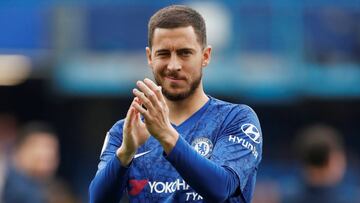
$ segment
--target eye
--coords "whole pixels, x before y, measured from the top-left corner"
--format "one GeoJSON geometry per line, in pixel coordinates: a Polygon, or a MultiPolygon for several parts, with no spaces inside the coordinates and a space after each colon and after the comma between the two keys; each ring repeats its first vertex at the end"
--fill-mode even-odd
{"type": "Polygon", "coordinates": [[[180,50],[179,53],[180,56],[187,57],[191,55],[193,53],[189,50],[180,50]]]}
{"type": "Polygon", "coordinates": [[[169,56],[170,53],[168,52],[158,52],[156,55],[156,56],[161,57],[165,57],[169,56]]]}

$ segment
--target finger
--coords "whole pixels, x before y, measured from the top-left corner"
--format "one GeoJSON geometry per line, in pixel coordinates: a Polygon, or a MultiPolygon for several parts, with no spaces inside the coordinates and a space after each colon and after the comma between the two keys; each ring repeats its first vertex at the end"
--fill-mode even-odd
{"type": "MultiPolygon", "coordinates": [[[[146,110],[147,110],[146,106],[144,105],[143,104],[138,97],[135,97],[135,102],[139,104],[141,106],[146,110]]],[[[135,109],[136,113],[139,113],[138,110],[135,109]]]]}
{"type": "Polygon", "coordinates": [[[137,114],[136,112],[135,119],[137,126],[142,126],[143,124],[142,120],[141,119],[139,111],[137,114]]]}
{"type": "Polygon", "coordinates": [[[140,102],[139,98],[135,97],[134,100],[134,102],[139,103],[141,106],[141,100],[140,102]]]}
{"type": "Polygon", "coordinates": [[[149,118],[149,112],[140,105],[137,103],[133,103],[132,106],[138,111],[139,111],[140,114],[144,116],[145,119],[149,118]]]}
{"type": "MultiPolygon", "coordinates": [[[[136,113],[137,111],[135,119],[137,120],[137,124],[138,124],[143,127],[145,127],[145,124],[141,118],[139,111],[136,109],[135,108],[136,113]]],[[[142,105],[140,101],[136,96],[135,98],[135,102],[139,104],[140,106],[142,105]]],[[[143,106],[142,107],[146,110],[143,106]]]]}
{"type": "Polygon", "coordinates": [[[159,101],[158,100],[157,96],[156,96],[154,91],[142,81],[139,81],[136,83],[140,91],[142,91],[149,100],[150,100],[153,105],[153,106],[157,106],[159,101]]]}
{"type": "Polygon", "coordinates": [[[140,113],[139,112],[135,114],[135,120],[138,124],[140,120],[140,113]]]}
{"type": "MultiPolygon", "coordinates": [[[[138,105],[142,105],[142,104],[138,97],[135,97],[134,100],[134,102],[140,104],[138,105]]],[[[137,109],[134,109],[136,115],[137,114],[139,113],[137,109]]]]}
{"type": "Polygon", "coordinates": [[[163,94],[162,91],[162,86],[158,86],[158,89],[156,94],[158,95],[159,100],[163,105],[167,105],[163,94]]]}
{"type": "Polygon", "coordinates": [[[131,125],[131,121],[133,116],[132,116],[134,112],[135,108],[134,110],[134,107],[130,106],[130,107],[127,113],[124,123],[124,128],[128,129],[128,127],[129,129],[131,125]]]}
{"type": "MultiPolygon", "coordinates": [[[[151,101],[146,97],[144,93],[135,88],[134,90],[133,88],[133,94],[138,98],[142,105],[143,103],[148,110],[153,109],[153,106],[151,101]]],[[[137,104],[139,103],[134,103],[137,104]]]]}
{"type": "MultiPolygon", "coordinates": [[[[136,121],[141,120],[139,111],[138,110],[134,108],[135,114],[135,119],[136,121]]],[[[135,101],[134,99],[135,103],[137,103],[141,106],[142,105],[140,100],[136,97],[135,96],[135,101]]]]}
{"type": "Polygon", "coordinates": [[[163,99],[163,95],[161,91],[161,86],[159,86],[154,82],[151,80],[147,78],[146,79],[145,77],[144,82],[155,94],[160,101],[164,100],[163,99]]]}
{"type": "Polygon", "coordinates": [[[138,119],[140,116],[140,114],[138,110],[133,107],[132,107],[134,112],[133,114],[133,118],[131,120],[131,125],[135,127],[138,126],[139,126],[139,119],[138,119]]]}

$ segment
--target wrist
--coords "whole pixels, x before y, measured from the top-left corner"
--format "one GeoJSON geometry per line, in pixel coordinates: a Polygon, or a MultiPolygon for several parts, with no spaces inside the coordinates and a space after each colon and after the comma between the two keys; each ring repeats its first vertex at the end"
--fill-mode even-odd
{"type": "Polygon", "coordinates": [[[129,166],[129,165],[133,158],[136,152],[136,150],[131,150],[125,149],[127,148],[122,145],[121,146],[116,152],[117,157],[120,161],[122,166],[126,167],[129,166]]]}
{"type": "Polygon", "coordinates": [[[178,132],[174,129],[173,128],[163,136],[161,141],[159,141],[163,148],[166,154],[169,154],[175,146],[177,141],[179,137],[179,136],[178,132]]]}

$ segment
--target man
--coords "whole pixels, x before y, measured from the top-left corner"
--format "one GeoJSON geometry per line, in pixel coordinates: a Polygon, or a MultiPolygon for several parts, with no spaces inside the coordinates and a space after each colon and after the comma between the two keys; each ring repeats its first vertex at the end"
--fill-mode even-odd
{"type": "Polygon", "coordinates": [[[68,186],[65,181],[57,177],[56,174],[60,161],[60,143],[57,134],[52,127],[47,122],[31,121],[23,126],[16,137],[12,151],[10,162],[6,169],[6,178],[4,183],[3,196],[0,200],[1,203],[65,203],[74,203],[78,201],[68,186]]]}
{"type": "Polygon", "coordinates": [[[90,186],[90,202],[119,202],[125,192],[131,202],[251,202],[254,189],[257,169],[261,159],[262,149],[262,140],[259,122],[256,115],[252,109],[245,105],[237,105],[218,100],[205,94],[202,83],[202,69],[209,64],[211,56],[211,47],[206,45],[206,31],[204,19],[197,11],[185,6],[170,6],[160,10],[151,17],[148,29],[148,46],[146,50],[148,63],[153,73],[156,83],[148,79],[136,83],[138,88],[133,90],[135,97],[124,120],[118,121],[107,134],[101,155],[97,173],[90,186]]]}
{"type": "Polygon", "coordinates": [[[296,147],[298,157],[302,164],[303,176],[302,184],[294,194],[289,195],[289,197],[285,196],[282,202],[286,203],[315,202],[340,203],[347,202],[359,202],[359,201],[356,189],[350,184],[344,182],[344,177],[347,165],[346,160],[346,154],[341,134],[334,127],[318,124],[304,128],[297,136],[294,143],[296,147]]]}
{"type": "Polygon", "coordinates": [[[11,163],[7,171],[3,194],[3,198],[1,202],[10,203],[31,203],[35,202],[39,203],[43,202],[47,202],[47,192],[46,187],[48,183],[55,175],[59,162],[59,142],[55,133],[48,124],[41,122],[30,122],[22,128],[15,142],[11,163]]]}

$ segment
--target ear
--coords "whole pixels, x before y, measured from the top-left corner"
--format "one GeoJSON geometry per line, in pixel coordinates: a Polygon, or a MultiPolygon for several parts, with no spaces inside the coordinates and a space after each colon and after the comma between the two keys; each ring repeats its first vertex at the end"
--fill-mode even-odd
{"type": "Polygon", "coordinates": [[[206,46],[208,47],[205,47],[203,51],[202,62],[202,67],[206,67],[210,62],[211,58],[212,47],[210,46],[206,46]]]}
{"type": "Polygon", "coordinates": [[[147,60],[149,67],[152,67],[152,62],[151,53],[151,49],[148,47],[146,47],[146,54],[147,60]]]}

